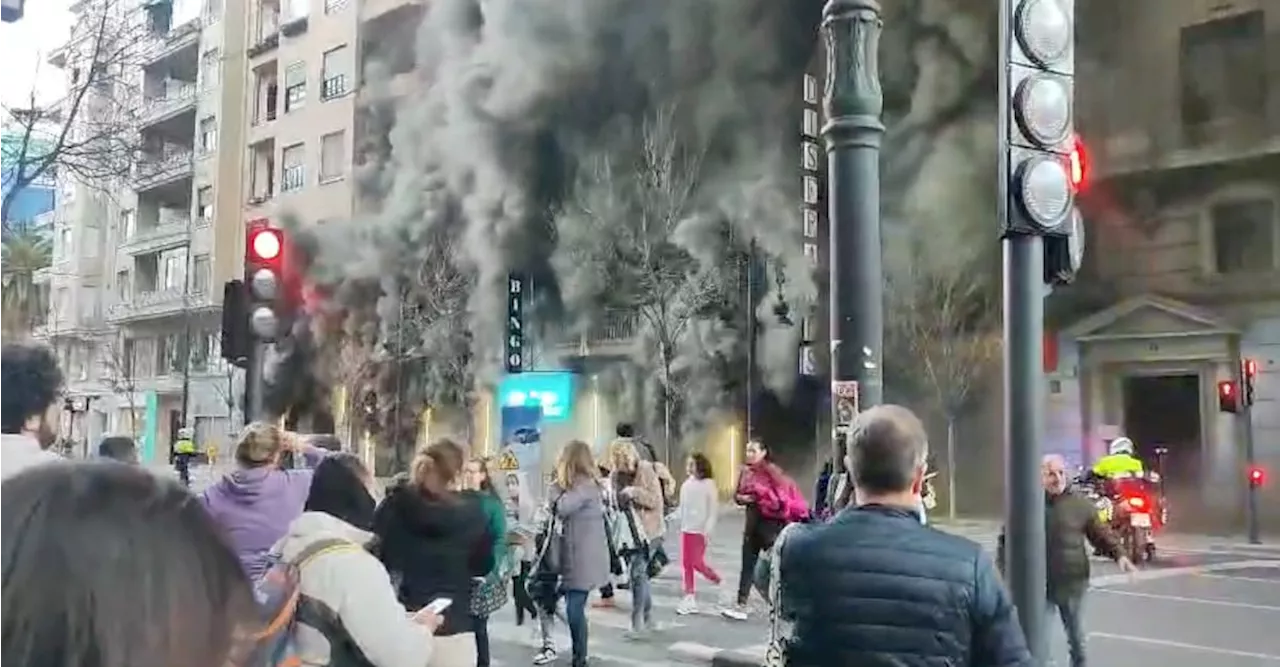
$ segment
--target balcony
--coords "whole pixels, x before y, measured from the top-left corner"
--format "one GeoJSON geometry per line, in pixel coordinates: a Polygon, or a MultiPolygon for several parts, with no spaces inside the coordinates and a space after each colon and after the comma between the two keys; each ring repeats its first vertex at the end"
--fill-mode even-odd
{"type": "Polygon", "coordinates": [[[165,156],[156,158],[145,158],[137,164],[135,175],[135,187],[137,191],[142,192],[156,188],[191,177],[193,166],[193,154],[190,150],[174,151],[165,156]]]}
{"type": "Polygon", "coordinates": [[[622,354],[631,345],[639,331],[639,317],[635,312],[623,310],[611,310],[606,312],[603,318],[584,335],[566,338],[559,346],[562,350],[573,350],[581,354],[622,354]]]}
{"type": "Polygon", "coordinates": [[[139,129],[144,129],[196,110],[197,88],[194,83],[184,83],[169,90],[165,95],[148,98],[144,100],[139,111],[139,129]]]}
{"type": "MultiPolygon", "coordinates": [[[[1238,111],[1195,95],[1180,80],[1176,52],[1168,60],[1149,66],[1109,66],[1105,69],[1081,71],[1077,77],[1076,122],[1091,148],[1095,173],[1104,177],[1163,170],[1195,168],[1262,158],[1280,154],[1280,70],[1271,69],[1261,81],[1261,90],[1255,93],[1258,104],[1237,104],[1238,111]],[[1201,121],[1192,123],[1185,119],[1194,112],[1201,121]]],[[[1270,36],[1268,48],[1280,48],[1280,37],[1270,36]]]]}
{"type": "Polygon", "coordinates": [[[155,252],[183,245],[189,241],[192,227],[191,220],[187,217],[172,216],[162,219],[158,225],[144,230],[140,230],[121,244],[120,249],[125,253],[131,255],[137,255],[155,252]]]}
{"type": "Polygon", "coordinates": [[[110,306],[107,311],[106,320],[112,324],[167,317],[179,314],[185,311],[206,310],[214,306],[207,294],[191,294],[184,296],[183,288],[172,288],[139,292],[110,306]]]}
{"type": "Polygon", "coordinates": [[[186,50],[198,48],[202,20],[197,18],[177,26],[173,27],[163,34],[151,37],[146,47],[144,59],[144,66],[151,66],[176,55],[186,50]]]}

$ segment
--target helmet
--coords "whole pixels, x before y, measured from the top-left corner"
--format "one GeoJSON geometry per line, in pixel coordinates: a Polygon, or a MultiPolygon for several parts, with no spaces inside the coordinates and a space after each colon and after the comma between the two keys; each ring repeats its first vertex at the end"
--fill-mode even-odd
{"type": "Polygon", "coordinates": [[[191,428],[182,428],[178,430],[178,439],[191,439],[193,436],[193,432],[191,428]]]}
{"type": "Polygon", "coordinates": [[[1133,455],[1135,451],[1134,443],[1128,437],[1120,437],[1111,441],[1109,448],[1109,455],[1115,455],[1124,454],[1133,455]]]}

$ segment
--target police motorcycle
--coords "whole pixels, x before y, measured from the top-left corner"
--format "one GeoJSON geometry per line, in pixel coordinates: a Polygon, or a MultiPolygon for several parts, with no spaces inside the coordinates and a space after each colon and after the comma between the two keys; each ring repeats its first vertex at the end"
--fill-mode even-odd
{"type": "MultiPolygon", "coordinates": [[[[1140,475],[1122,474],[1107,479],[1099,478],[1090,471],[1083,471],[1077,478],[1077,487],[1084,496],[1089,498],[1098,514],[1099,521],[1108,526],[1121,543],[1122,554],[1135,563],[1154,561],[1157,551],[1155,534],[1167,525],[1168,505],[1163,492],[1163,478],[1156,470],[1149,470],[1140,475]]],[[[1156,448],[1157,459],[1162,459],[1166,449],[1156,448]]]]}

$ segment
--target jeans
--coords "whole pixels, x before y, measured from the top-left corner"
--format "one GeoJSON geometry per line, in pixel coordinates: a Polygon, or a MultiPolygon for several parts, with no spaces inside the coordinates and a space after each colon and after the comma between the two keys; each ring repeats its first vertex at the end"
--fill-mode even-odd
{"type": "Polygon", "coordinates": [[[1056,610],[1064,628],[1068,644],[1070,656],[1070,663],[1072,667],[1085,667],[1086,663],[1085,652],[1085,636],[1082,624],[1083,615],[1082,611],[1084,592],[1056,596],[1049,601],[1050,611],[1056,610]]]}
{"type": "Polygon", "coordinates": [[[660,541],[654,541],[651,545],[649,550],[637,550],[628,554],[628,573],[632,599],[631,620],[631,630],[636,631],[644,630],[652,625],[652,610],[653,606],[651,584],[648,573],[648,553],[660,545],[660,541]]]}
{"type": "Polygon", "coordinates": [[[719,584],[721,580],[719,576],[706,562],[705,557],[707,545],[707,536],[699,533],[681,533],[681,561],[683,572],[683,592],[687,595],[693,595],[695,591],[695,573],[700,574],[714,584],[719,584]]]}
{"type": "Polygon", "coordinates": [[[756,540],[745,539],[742,546],[741,565],[737,599],[738,605],[746,605],[750,597],[750,593],[754,583],[754,574],[762,547],[756,540]]]}
{"type": "Polygon", "coordinates": [[[586,616],[586,607],[589,591],[581,590],[568,590],[564,592],[566,619],[570,634],[572,647],[572,666],[579,667],[586,665],[588,640],[588,624],[586,616]]]}
{"type": "Polygon", "coordinates": [[[488,617],[480,617],[472,616],[473,631],[475,636],[476,656],[476,663],[477,667],[490,667],[490,650],[489,639],[487,628],[488,617]]]}

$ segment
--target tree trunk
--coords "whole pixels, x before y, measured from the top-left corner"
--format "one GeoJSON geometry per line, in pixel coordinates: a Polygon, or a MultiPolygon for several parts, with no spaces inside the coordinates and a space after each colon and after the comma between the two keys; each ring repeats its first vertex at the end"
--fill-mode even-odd
{"type": "Polygon", "coordinates": [[[665,463],[670,469],[672,458],[672,406],[673,398],[671,388],[671,357],[664,344],[663,359],[663,421],[665,463]]]}
{"type": "Polygon", "coordinates": [[[948,505],[948,518],[953,521],[957,518],[957,507],[956,460],[956,419],[954,415],[948,414],[946,419],[947,423],[946,430],[947,481],[948,505]]]}

